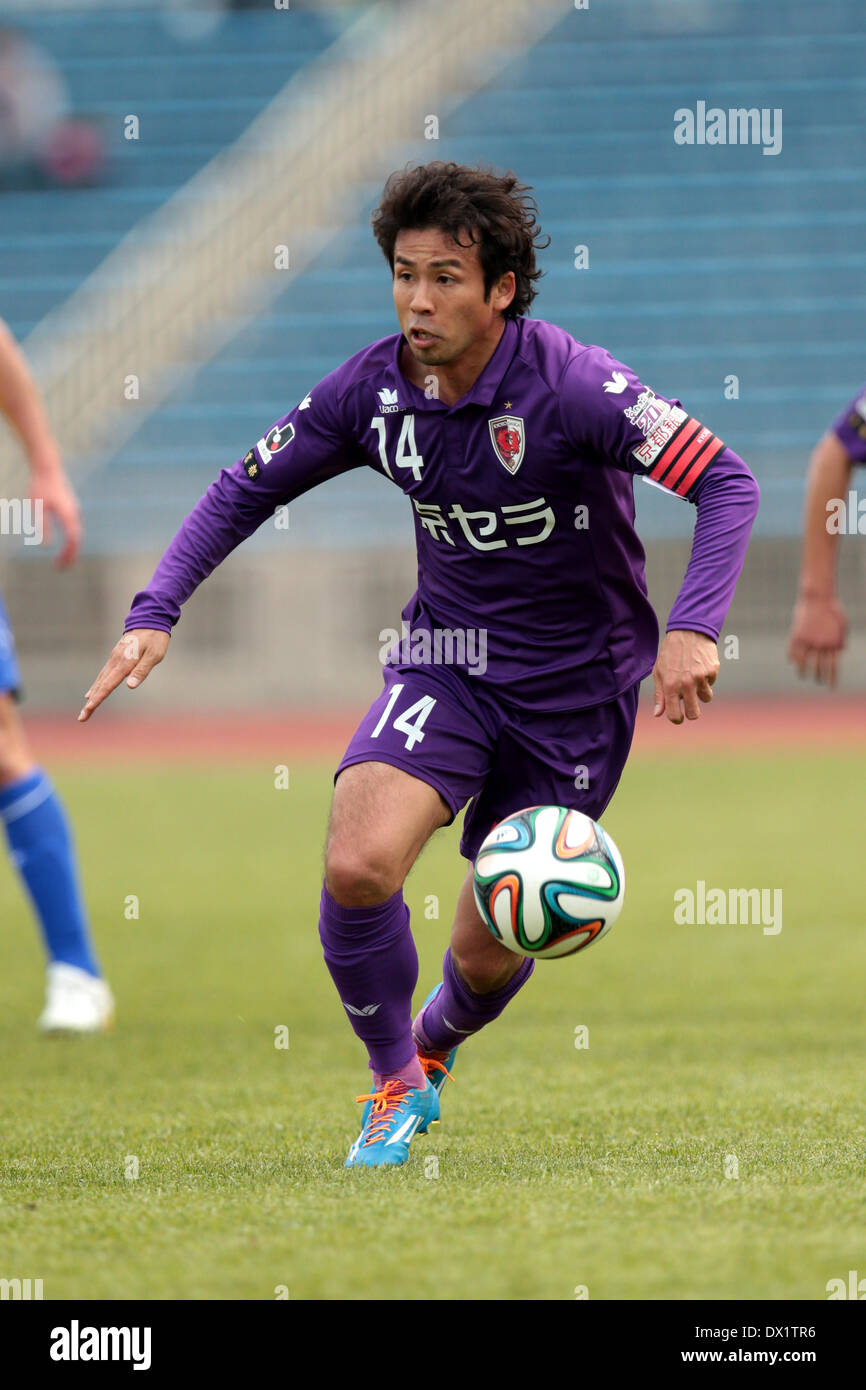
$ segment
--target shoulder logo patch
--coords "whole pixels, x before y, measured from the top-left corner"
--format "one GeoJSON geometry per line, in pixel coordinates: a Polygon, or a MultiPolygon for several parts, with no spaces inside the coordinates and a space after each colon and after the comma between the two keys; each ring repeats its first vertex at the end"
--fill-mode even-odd
{"type": "Polygon", "coordinates": [[[627,387],[628,381],[625,375],[620,372],[615,370],[612,374],[612,378],[603,382],[603,389],[606,393],[621,394],[627,387]]]}

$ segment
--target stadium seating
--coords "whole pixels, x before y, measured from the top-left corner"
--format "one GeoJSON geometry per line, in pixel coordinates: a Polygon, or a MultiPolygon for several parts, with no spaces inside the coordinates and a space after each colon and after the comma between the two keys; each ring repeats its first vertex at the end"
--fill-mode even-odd
{"type": "MultiPolygon", "coordinates": [[[[861,12],[855,0],[832,6],[790,6],[783,0],[632,4],[613,1],[564,15],[555,29],[490,85],[440,117],[440,138],[390,153],[386,166],[439,157],[510,167],[534,187],[551,246],[541,257],[546,272],[534,310],[589,342],[603,342],[661,392],[678,395],[747,458],[760,475],[765,502],[759,526],[767,534],[789,534],[798,526],[804,461],[811,444],[864,377],[863,227],[866,223],[861,12]],[[766,157],[757,146],[679,146],[673,140],[674,110],[706,104],[783,108],[783,152],[766,157]],[[574,269],[574,247],[589,248],[589,269],[574,269]],[[739,379],[739,400],[725,399],[725,379],[739,379]]],[[[238,12],[206,37],[183,39],[152,14],[118,11],[28,17],[24,28],[63,64],[76,108],[105,121],[113,133],[111,181],[99,191],[5,193],[0,200],[3,313],[19,336],[69,293],[123,235],[236,136],[295,70],[325,49],[349,9],[326,17],[315,11],[293,10],[283,47],[273,45],[273,14],[238,12]],[[122,140],[122,118],[131,111],[140,117],[141,139],[122,140]]],[[[105,467],[84,486],[91,549],[157,549],[218,468],[243,453],[258,430],[295,402],[326,371],[372,338],[394,331],[387,272],[367,226],[379,184],[363,188],[356,224],[262,316],[178,392],[105,467]]],[[[410,537],[405,500],[375,478],[352,477],[298,503],[306,543],[358,543],[410,537]]],[[[650,495],[641,499],[644,533],[681,535],[689,528],[686,512],[650,495]]]]}

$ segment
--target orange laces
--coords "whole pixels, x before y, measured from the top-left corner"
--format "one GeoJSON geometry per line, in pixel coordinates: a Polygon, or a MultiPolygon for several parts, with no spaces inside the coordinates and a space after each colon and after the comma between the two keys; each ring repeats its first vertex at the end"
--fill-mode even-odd
{"type": "Polygon", "coordinates": [[[360,1102],[368,1100],[373,1101],[368,1136],[365,1142],[365,1147],[382,1139],[394,1113],[409,1094],[409,1089],[402,1081],[392,1080],[387,1082],[381,1091],[357,1096],[356,1101],[360,1102]]]}
{"type": "MultiPolygon", "coordinates": [[[[393,1079],[386,1082],[382,1090],[356,1096],[356,1102],[372,1101],[372,1107],[368,1135],[365,1141],[365,1147],[381,1140],[395,1113],[407,1097],[411,1089],[402,1081],[393,1079]]],[[[435,1058],[419,1056],[421,1066],[428,1078],[432,1072],[442,1072],[448,1079],[453,1079],[445,1066],[435,1058]]]]}
{"type": "Polygon", "coordinates": [[[426,1076],[430,1077],[432,1072],[440,1072],[444,1073],[445,1077],[452,1080],[454,1079],[443,1063],[432,1057],[428,1056],[424,1056],[419,1053],[419,1060],[426,1076]]]}

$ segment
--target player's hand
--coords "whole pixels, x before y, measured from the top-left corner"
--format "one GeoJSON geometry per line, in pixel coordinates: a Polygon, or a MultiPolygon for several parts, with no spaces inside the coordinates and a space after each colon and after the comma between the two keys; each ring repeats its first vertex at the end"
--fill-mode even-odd
{"type": "Polygon", "coordinates": [[[847,618],[843,607],[835,595],[818,596],[808,595],[798,599],[794,609],[787,651],[788,660],[796,667],[801,678],[811,674],[818,683],[824,682],[835,687],[838,671],[839,657],[846,644],[847,630],[847,618]]]}
{"type": "Polygon", "coordinates": [[[137,629],[125,633],[120,639],[85,697],[85,703],[78,717],[79,722],[86,722],[94,711],[124,679],[128,687],[134,689],[146,678],[152,668],[164,658],[171,635],[161,630],[137,629]]]}
{"type": "Polygon", "coordinates": [[[29,496],[34,502],[41,501],[42,507],[43,543],[50,545],[53,541],[55,524],[59,527],[63,538],[63,546],[54,563],[59,568],[64,568],[73,563],[79,553],[83,531],[78,500],[58,462],[53,467],[43,470],[34,467],[31,474],[29,496]]]}
{"type": "Polygon", "coordinates": [[[700,702],[709,703],[713,697],[711,688],[717,677],[720,665],[716,644],[711,638],[699,632],[674,630],[667,633],[661,645],[656,664],[652,673],[655,699],[653,714],[658,718],[664,713],[673,724],[681,724],[684,718],[695,721],[700,715],[700,702]]]}

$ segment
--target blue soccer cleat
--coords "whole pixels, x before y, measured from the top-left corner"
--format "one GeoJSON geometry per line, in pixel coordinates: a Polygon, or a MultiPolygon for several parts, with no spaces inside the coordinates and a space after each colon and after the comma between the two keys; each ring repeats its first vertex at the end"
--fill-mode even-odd
{"type": "Polygon", "coordinates": [[[412,1025],[412,1035],[417,1047],[419,1059],[435,1089],[440,1093],[446,1080],[450,1078],[457,1051],[457,1045],[448,1052],[428,1049],[416,1030],[425,1008],[435,997],[443,986],[441,981],[430,992],[424,1001],[412,1025]]]}
{"type": "MultiPolygon", "coordinates": [[[[424,1009],[433,999],[442,987],[441,981],[430,992],[424,1001],[412,1025],[412,1036],[416,1046],[419,1060],[426,1075],[439,1094],[446,1080],[451,1079],[451,1071],[457,1051],[457,1046],[447,1052],[428,1049],[416,1032],[416,1026],[424,1009]]],[[[362,1117],[362,1125],[366,1123],[373,1101],[368,1099],[362,1117]]]]}
{"type": "Polygon", "coordinates": [[[367,1101],[361,1132],[351,1147],[344,1166],[394,1166],[404,1164],[409,1156],[409,1144],[416,1133],[425,1134],[429,1125],[439,1121],[439,1103],[438,1092],[430,1080],[426,1078],[424,1089],[412,1089],[400,1080],[389,1080],[380,1091],[358,1096],[357,1101],[367,1101]]]}

